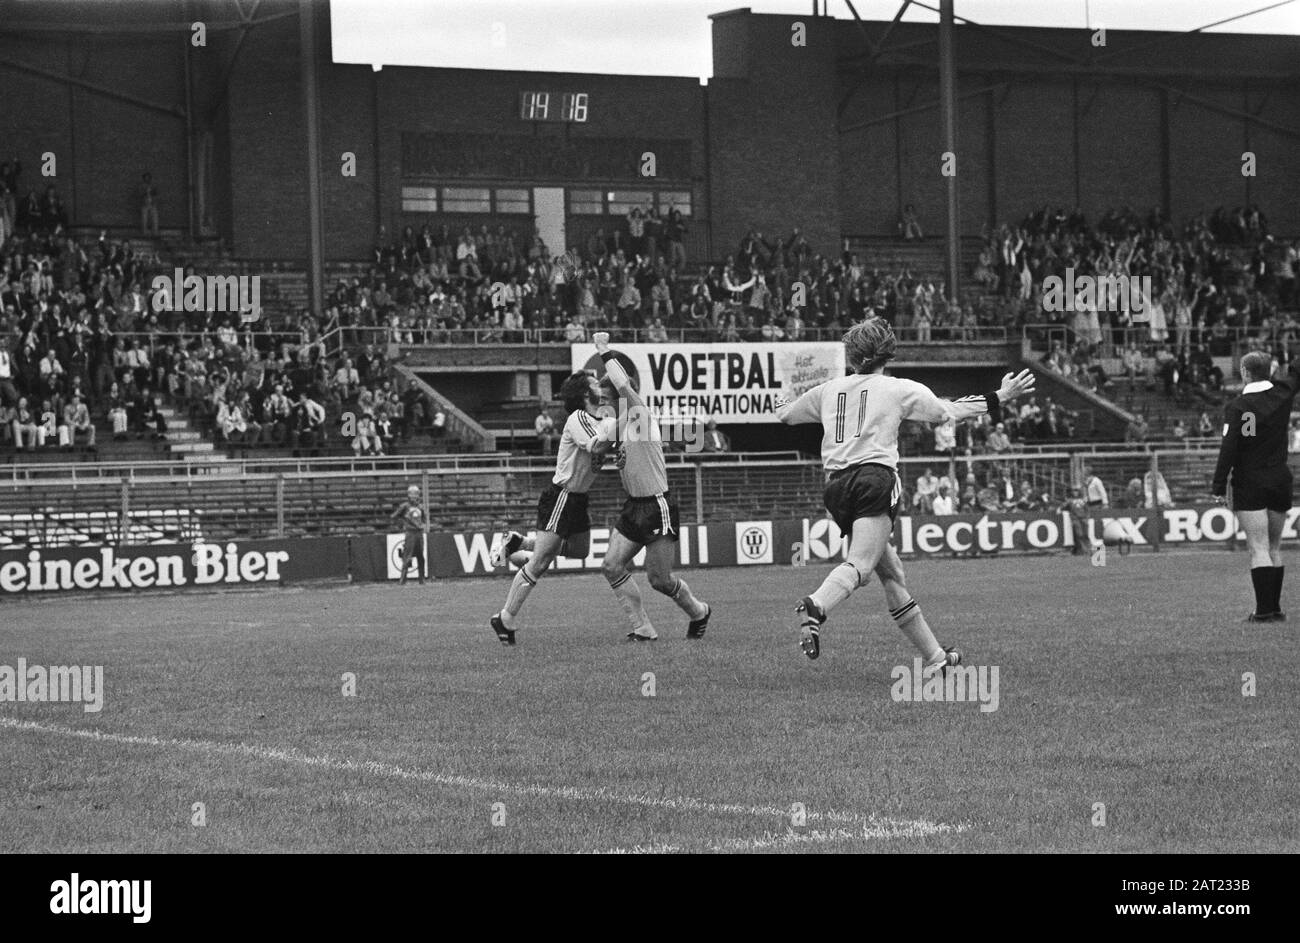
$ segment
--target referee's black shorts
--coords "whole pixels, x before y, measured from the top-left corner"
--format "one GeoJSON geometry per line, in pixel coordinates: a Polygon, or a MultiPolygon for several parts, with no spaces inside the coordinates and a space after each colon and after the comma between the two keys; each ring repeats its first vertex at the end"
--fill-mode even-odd
{"type": "Polygon", "coordinates": [[[539,499],[536,527],[537,531],[548,531],[564,539],[574,535],[590,531],[591,527],[588,508],[588,494],[581,492],[571,492],[552,482],[542,493],[539,499]]]}
{"type": "Polygon", "coordinates": [[[887,466],[875,463],[866,463],[837,471],[832,474],[824,493],[824,505],[844,536],[851,536],[855,519],[888,514],[892,522],[898,517],[901,494],[901,483],[895,471],[887,466]]]}
{"type": "Polygon", "coordinates": [[[1292,509],[1293,475],[1289,467],[1281,466],[1276,468],[1259,470],[1248,474],[1234,472],[1232,490],[1234,511],[1268,510],[1283,513],[1292,509]]]}

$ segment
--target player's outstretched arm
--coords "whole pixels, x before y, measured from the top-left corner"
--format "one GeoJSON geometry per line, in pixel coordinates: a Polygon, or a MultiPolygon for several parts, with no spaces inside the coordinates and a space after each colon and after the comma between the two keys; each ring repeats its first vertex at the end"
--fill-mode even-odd
{"type": "Polygon", "coordinates": [[[791,400],[782,395],[777,398],[774,404],[774,413],[780,422],[791,425],[821,421],[820,407],[823,384],[807,391],[796,399],[791,400]]]}
{"type": "Polygon", "coordinates": [[[966,396],[954,401],[942,400],[923,384],[907,381],[910,391],[904,402],[903,418],[934,423],[943,422],[949,419],[958,420],[989,414],[994,421],[1000,421],[1001,405],[1033,391],[1035,380],[1033,373],[1026,369],[1017,374],[1010,372],[1004,375],[1000,387],[993,393],[966,396]]]}

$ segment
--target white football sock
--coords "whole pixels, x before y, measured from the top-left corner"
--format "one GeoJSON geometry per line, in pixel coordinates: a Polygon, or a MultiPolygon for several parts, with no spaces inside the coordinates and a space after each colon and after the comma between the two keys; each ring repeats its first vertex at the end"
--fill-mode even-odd
{"type": "Polygon", "coordinates": [[[645,611],[638,585],[629,571],[610,584],[611,588],[628,618],[634,632],[647,637],[658,637],[645,611]]]}
{"type": "Polygon", "coordinates": [[[508,592],[505,605],[501,611],[501,619],[508,629],[514,629],[514,621],[527,597],[538,581],[528,571],[526,564],[517,571],[508,592]]]}
{"type": "Polygon", "coordinates": [[[841,603],[858,588],[866,583],[866,577],[861,576],[855,564],[846,561],[833,569],[818,589],[812,595],[813,600],[828,616],[832,609],[841,603]]]}
{"type": "Polygon", "coordinates": [[[891,611],[891,616],[923,657],[926,667],[934,667],[946,661],[946,655],[930,629],[926,620],[915,600],[910,598],[905,604],[891,611]]]}
{"type": "Polygon", "coordinates": [[[707,605],[696,598],[684,579],[678,578],[673,591],[665,594],[675,602],[688,616],[692,621],[702,618],[708,610],[707,605]]]}

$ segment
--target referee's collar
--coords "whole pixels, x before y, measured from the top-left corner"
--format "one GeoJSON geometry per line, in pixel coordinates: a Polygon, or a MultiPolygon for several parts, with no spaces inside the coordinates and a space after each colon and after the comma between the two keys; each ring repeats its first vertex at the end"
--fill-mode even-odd
{"type": "Polygon", "coordinates": [[[1254,381],[1243,386],[1241,393],[1244,395],[1270,390],[1273,385],[1272,381],[1266,380],[1254,381]]]}

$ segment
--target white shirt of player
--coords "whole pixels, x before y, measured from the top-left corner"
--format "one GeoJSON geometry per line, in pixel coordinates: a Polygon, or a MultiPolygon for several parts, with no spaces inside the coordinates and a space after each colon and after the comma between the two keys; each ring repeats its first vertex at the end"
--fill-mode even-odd
{"type": "Polygon", "coordinates": [[[792,403],[779,403],[775,411],[779,420],[788,424],[820,422],[823,426],[822,457],[825,468],[830,472],[867,463],[876,463],[897,470],[899,425],[905,420],[939,423],[950,419],[959,420],[987,413],[987,405],[983,396],[968,396],[956,401],[941,400],[927,387],[915,381],[876,373],[851,375],[831,380],[809,390],[792,403]]]}
{"type": "Polygon", "coordinates": [[[558,448],[556,471],[552,482],[572,492],[585,493],[590,489],[599,470],[592,457],[592,448],[597,442],[614,440],[614,419],[599,419],[592,416],[583,409],[577,409],[567,417],[558,448]]]}

